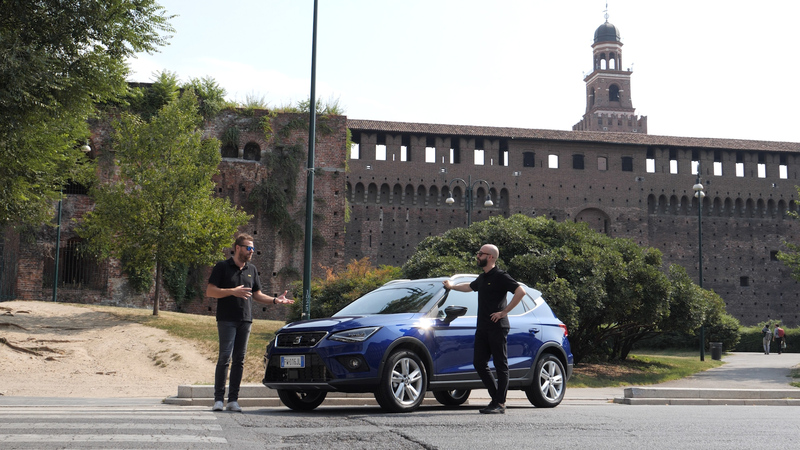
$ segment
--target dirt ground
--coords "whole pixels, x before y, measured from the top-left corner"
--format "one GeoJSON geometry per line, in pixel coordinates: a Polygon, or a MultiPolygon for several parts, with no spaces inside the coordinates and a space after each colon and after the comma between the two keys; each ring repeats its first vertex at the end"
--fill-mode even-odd
{"type": "Polygon", "coordinates": [[[164,397],[177,395],[178,385],[213,383],[214,363],[204,356],[192,342],[169,336],[165,331],[119,320],[106,313],[84,308],[49,302],[12,301],[0,303],[0,396],[63,397],[164,397]]]}

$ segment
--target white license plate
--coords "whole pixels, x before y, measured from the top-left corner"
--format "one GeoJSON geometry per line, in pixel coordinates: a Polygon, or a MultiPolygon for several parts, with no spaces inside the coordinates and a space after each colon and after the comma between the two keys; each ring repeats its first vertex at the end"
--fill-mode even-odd
{"type": "Polygon", "coordinates": [[[280,356],[280,368],[305,368],[305,355],[298,355],[296,356],[280,356]]]}

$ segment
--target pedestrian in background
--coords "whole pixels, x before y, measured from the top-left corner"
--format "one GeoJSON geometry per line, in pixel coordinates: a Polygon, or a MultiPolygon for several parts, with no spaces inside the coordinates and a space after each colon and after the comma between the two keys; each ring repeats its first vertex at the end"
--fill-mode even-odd
{"type": "Polygon", "coordinates": [[[776,323],[773,333],[773,340],[777,348],[778,354],[782,354],[782,352],[785,347],[785,331],[780,327],[779,323],[776,323]]]}
{"type": "Polygon", "coordinates": [[[285,297],[286,291],[278,297],[270,297],[262,293],[260,279],[256,267],[249,262],[254,252],[253,237],[247,234],[239,234],[234,245],[234,255],[227,260],[218,262],[211,271],[205,296],[218,299],[216,314],[219,342],[219,354],[215,372],[214,404],[212,411],[222,411],[228,369],[230,364],[230,377],[227,410],[237,412],[243,411],[238,403],[238,398],[243,371],[243,366],[252,323],[252,300],[265,304],[290,304],[295,302],[285,297]]]}
{"type": "Polygon", "coordinates": [[[772,336],[772,332],[770,329],[770,324],[768,323],[761,329],[762,335],[762,342],[765,355],[769,355],[770,351],[770,345],[772,336]]]}

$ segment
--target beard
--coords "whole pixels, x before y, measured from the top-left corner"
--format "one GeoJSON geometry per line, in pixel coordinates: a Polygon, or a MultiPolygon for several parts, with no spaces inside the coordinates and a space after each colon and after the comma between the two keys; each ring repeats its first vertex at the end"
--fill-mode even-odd
{"type": "Polygon", "coordinates": [[[488,259],[486,258],[482,259],[478,259],[477,264],[478,266],[482,268],[487,266],[488,263],[488,259]]]}

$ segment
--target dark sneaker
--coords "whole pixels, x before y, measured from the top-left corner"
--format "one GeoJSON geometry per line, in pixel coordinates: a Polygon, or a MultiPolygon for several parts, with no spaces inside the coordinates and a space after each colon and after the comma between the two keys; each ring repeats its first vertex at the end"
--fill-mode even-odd
{"type": "Polygon", "coordinates": [[[480,409],[479,412],[481,413],[485,413],[490,410],[495,408],[498,405],[493,401],[492,401],[485,407],[480,409]]]}
{"type": "Polygon", "coordinates": [[[505,414],[506,408],[505,406],[501,405],[497,404],[499,405],[495,405],[491,408],[487,408],[483,410],[481,410],[481,413],[488,414],[505,414]]]}

